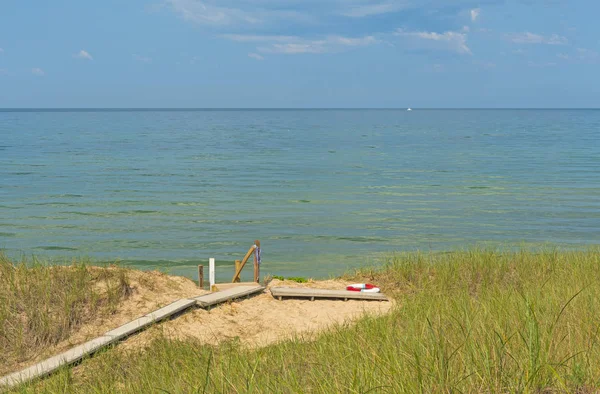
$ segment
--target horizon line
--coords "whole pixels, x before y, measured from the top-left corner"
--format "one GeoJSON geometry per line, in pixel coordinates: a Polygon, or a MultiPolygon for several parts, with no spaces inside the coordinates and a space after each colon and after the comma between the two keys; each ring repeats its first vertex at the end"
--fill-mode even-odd
{"type": "Polygon", "coordinates": [[[211,111],[260,110],[405,110],[409,109],[416,110],[600,110],[600,107],[6,107],[0,108],[0,112],[39,111],[211,111]]]}

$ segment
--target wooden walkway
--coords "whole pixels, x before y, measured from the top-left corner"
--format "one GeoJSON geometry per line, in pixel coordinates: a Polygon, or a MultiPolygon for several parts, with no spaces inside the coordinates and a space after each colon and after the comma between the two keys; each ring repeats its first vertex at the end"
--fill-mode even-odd
{"type": "Polygon", "coordinates": [[[357,300],[366,300],[387,301],[388,299],[383,293],[371,293],[342,290],[329,290],[306,288],[274,287],[270,289],[272,296],[281,300],[284,298],[309,298],[312,302],[316,299],[340,299],[345,301],[350,299],[357,300]]]}
{"type": "Polygon", "coordinates": [[[99,337],[75,347],[67,351],[45,360],[23,370],[0,378],[0,388],[7,389],[34,379],[46,376],[62,367],[76,362],[106,346],[110,345],[147,327],[164,319],[195,306],[206,308],[231,300],[249,296],[263,291],[264,287],[256,284],[232,287],[226,290],[208,294],[188,299],[181,299],[122,326],[110,331],[99,337]]]}
{"type": "Polygon", "coordinates": [[[197,297],[191,299],[197,303],[198,307],[206,308],[234,299],[243,298],[264,290],[264,287],[255,284],[253,285],[239,285],[228,289],[197,297]]]}

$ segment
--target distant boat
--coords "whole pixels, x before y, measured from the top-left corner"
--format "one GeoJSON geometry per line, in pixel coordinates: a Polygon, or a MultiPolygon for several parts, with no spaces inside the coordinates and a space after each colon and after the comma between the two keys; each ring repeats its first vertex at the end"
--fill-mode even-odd
{"type": "Polygon", "coordinates": [[[413,110],[409,107],[408,109],[407,107],[407,111],[411,111],[413,110]]]}

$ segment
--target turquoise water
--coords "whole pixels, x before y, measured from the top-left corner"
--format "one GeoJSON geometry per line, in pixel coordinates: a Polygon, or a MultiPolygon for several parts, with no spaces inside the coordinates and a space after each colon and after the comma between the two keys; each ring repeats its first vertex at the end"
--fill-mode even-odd
{"type": "MultiPolygon", "coordinates": [[[[578,248],[600,243],[600,110],[316,110],[93,111],[4,111],[0,112],[0,245],[10,256],[35,255],[56,259],[86,256],[102,262],[120,259],[124,264],[142,268],[162,268],[194,278],[197,265],[214,256],[220,266],[241,258],[254,239],[260,239],[263,247],[263,273],[320,277],[339,274],[348,268],[381,261],[383,253],[396,250],[451,250],[477,244],[517,247],[549,243],[578,248]]],[[[232,269],[224,266],[217,271],[220,279],[230,278],[232,269]]]]}

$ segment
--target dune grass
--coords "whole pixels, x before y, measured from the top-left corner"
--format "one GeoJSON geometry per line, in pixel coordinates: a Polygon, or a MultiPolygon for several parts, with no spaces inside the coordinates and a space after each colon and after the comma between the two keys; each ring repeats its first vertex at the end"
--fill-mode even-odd
{"type": "Polygon", "coordinates": [[[126,270],[117,268],[105,269],[90,267],[86,263],[74,262],[69,266],[51,266],[38,261],[13,263],[4,255],[0,253],[0,373],[5,373],[14,369],[14,365],[27,361],[68,337],[77,327],[100,314],[113,312],[121,300],[128,295],[129,287],[126,270]]]}
{"type": "Polygon", "coordinates": [[[476,250],[443,254],[400,254],[392,256],[384,268],[362,270],[346,277],[352,281],[376,283],[397,300],[397,306],[391,314],[377,318],[366,317],[354,325],[342,325],[322,334],[312,342],[298,338],[260,349],[245,349],[236,341],[210,347],[191,340],[174,341],[163,338],[153,341],[146,350],[123,351],[117,347],[105,351],[74,369],[64,369],[50,378],[19,388],[21,392],[56,392],[137,393],[141,392],[296,393],[506,393],[592,393],[600,389],[600,273],[600,249],[586,251],[501,252],[476,250]]]}

